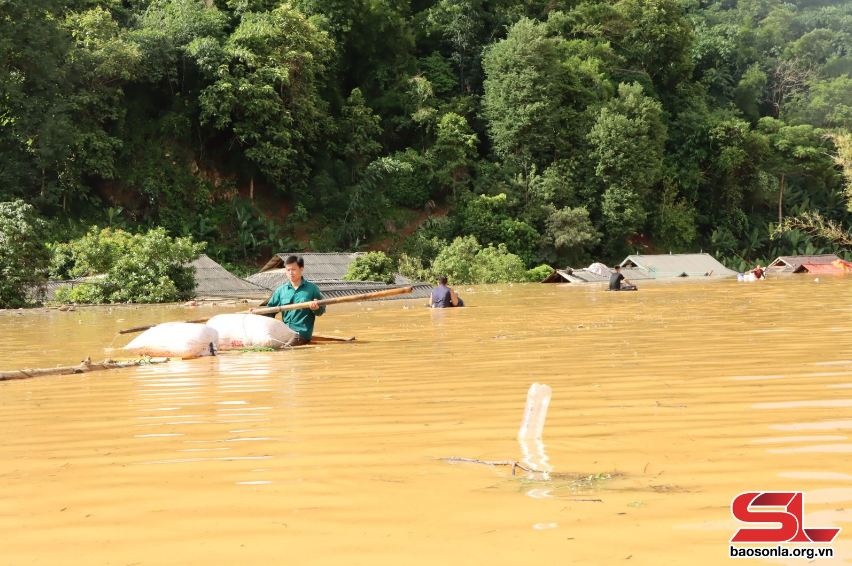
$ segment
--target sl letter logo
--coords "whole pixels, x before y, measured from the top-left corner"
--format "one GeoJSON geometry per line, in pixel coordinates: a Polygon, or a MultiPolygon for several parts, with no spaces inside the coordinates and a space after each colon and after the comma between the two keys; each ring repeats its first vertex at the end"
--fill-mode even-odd
{"type": "Polygon", "coordinates": [[[803,528],[803,492],[749,492],[738,495],[732,502],[731,509],[735,518],[746,523],[755,524],[778,523],[778,528],[740,528],[731,539],[731,542],[750,543],[770,543],[799,542],[830,543],[839,532],[840,528],[803,528]]]}

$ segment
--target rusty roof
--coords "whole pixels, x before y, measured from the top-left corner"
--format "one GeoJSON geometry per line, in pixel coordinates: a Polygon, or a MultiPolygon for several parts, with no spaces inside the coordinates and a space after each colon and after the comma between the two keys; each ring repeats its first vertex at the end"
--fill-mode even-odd
{"type": "Polygon", "coordinates": [[[793,273],[833,274],[842,274],[848,272],[841,266],[839,266],[832,263],[803,263],[794,269],[793,273]]]}
{"type": "Polygon", "coordinates": [[[820,254],[817,255],[779,256],[766,267],[773,271],[779,271],[798,272],[799,268],[804,264],[813,265],[822,265],[829,264],[841,258],[834,254],[820,254]]]}

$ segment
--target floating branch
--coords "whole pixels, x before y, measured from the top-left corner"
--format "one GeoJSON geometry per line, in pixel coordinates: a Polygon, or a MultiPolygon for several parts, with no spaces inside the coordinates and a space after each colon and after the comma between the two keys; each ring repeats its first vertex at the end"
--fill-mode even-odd
{"type": "MultiPolygon", "coordinates": [[[[584,484],[593,484],[604,481],[624,477],[624,473],[616,471],[611,472],[601,473],[596,474],[573,472],[547,472],[548,479],[553,480],[567,480],[573,482],[581,482],[584,484]]],[[[458,457],[445,457],[439,459],[451,463],[470,463],[487,465],[492,466],[510,466],[512,469],[512,476],[516,475],[516,469],[531,473],[545,474],[545,472],[526,466],[519,462],[511,460],[503,460],[491,461],[472,458],[458,457]]]]}
{"type": "Polygon", "coordinates": [[[77,374],[110,369],[115,369],[168,362],[170,358],[143,358],[138,360],[118,361],[107,359],[101,362],[93,363],[89,357],[76,366],[68,366],[49,368],[42,368],[24,369],[4,372],[0,372],[0,381],[23,379],[52,375],[66,375],[77,374]]]}
{"type": "Polygon", "coordinates": [[[471,458],[457,457],[448,457],[440,459],[452,463],[473,463],[494,466],[511,466],[512,476],[516,475],[516,469],[521,469],[522,471],[536,473],[546,473],[541,471],[530,468],[516,461],[511,460],[493,461],[489,461],[471,458]]]}

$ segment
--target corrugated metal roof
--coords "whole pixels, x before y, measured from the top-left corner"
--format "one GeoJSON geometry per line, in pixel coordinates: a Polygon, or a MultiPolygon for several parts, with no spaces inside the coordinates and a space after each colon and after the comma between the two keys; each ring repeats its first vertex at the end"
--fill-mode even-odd
{"type": "Polygon", "coordinates": [[[314,282],[326,280],[342,280],[348,269],[351,262],[364,253],[307,253],[289,252],[287,253],[278,253],[263,266],[259,273],[276,270],[284,269],[284,262],[288,256],[294,255],[302,257],[304,261],[304,267],[303,276],[309,280],[314,282]]]}
{"type": "Polygon", "coordinates": [[[651,278],[660,279],[686,276],[693,277],[711,277],[716,278],[737,276],[735,272],[727,268],[709,254],[704,253],[696,254],[671,254],[649,255],[635,254],[629,256],[619,264],[623,267],[636,267],[644,269],[651,278]]]}
{"type": "Polygon", "coordinates": [[[817,265],[826,264],[830,264],[834,261],[840,259],[836,254],[820,254],[818,255],[781,256],[780,256],[768,265],[767,269],[777,272],[787,271],[792,272],[797,271],[800,266],[804,264],[817,265]]]}
{"type": "Polygon", "coordinates": [[[399,299],[422,298],[430,296],[432,285],[414,281],[399,275],[395,275],[395,283],[391,285],[381,282],[359,281],[347,281],[343,280],[351,262],[357,257],[364,254],[360,253],[279,253],[263,267],[261,271],[246,278],[247,282],[264,288],[268,294],[287,282],[288,278],[284,266],[285,259],[290,255],[299,255],[304,259],[305,265],[303,277],[317,285],[326,298],[333,298],[409,286],[415,287],[411,294],[388,297],[388,299],[399,299]]]}
{"type": "MultiPolygon", "coordinates": [[[[288,278],[284,269],[275,269],[254,274],[246,278],[246,281],[265,288],[271,292],[281,285],[287,282],[288,278]]],[[[315,281],[312,278],[305,276],[305,278],[311,281],[315,281]]]]}
{"type": "Polygon", "coordinates": [[[219,264],[204,254],[191,263],[195,271],[196,286],[194,293],[196,297],[266,298],[269,293],[267,289],[233,275],[219,264]]]}
{"type": "MultiPolygon", "coordinates": [[[[576,269],[556,270],[542,282],[547,283],[608,283],[610,278],[611,273],[605,276],[585,268],[576,269]]],[[[622,268],[621,273],[629,280],[648,280],[653,278],[646,271],[636,268],[622,268]]]]}

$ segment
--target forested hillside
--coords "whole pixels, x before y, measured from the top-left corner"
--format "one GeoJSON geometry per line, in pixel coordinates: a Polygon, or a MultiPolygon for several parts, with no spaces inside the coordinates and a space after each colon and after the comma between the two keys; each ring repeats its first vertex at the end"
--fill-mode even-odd
{"type": "Polygon", "coordinates": [[[711,251],[732,266],[778,254],[831,251],[829,244],[796,231],[769,238],[778,222],[810,212],[849,228],[849,133],[852,122],[852,2],[753,0],[734,1],[656,0],[571,1],[546,0],[75,0],[0,0],[0,202],[23,198],[48,219],[54,241],[81,235],[90,224],[140,230],[162,225],[170,234],[208,242],[208,253],[221,261],[248,262],[282,249],[340,250],[371,249],[379,244],[427,263],[458,236],[474,236],[480,246],[503,244],[527,264],[580,265],[594,258],[610,262],[628,252],[711,251]]]}

